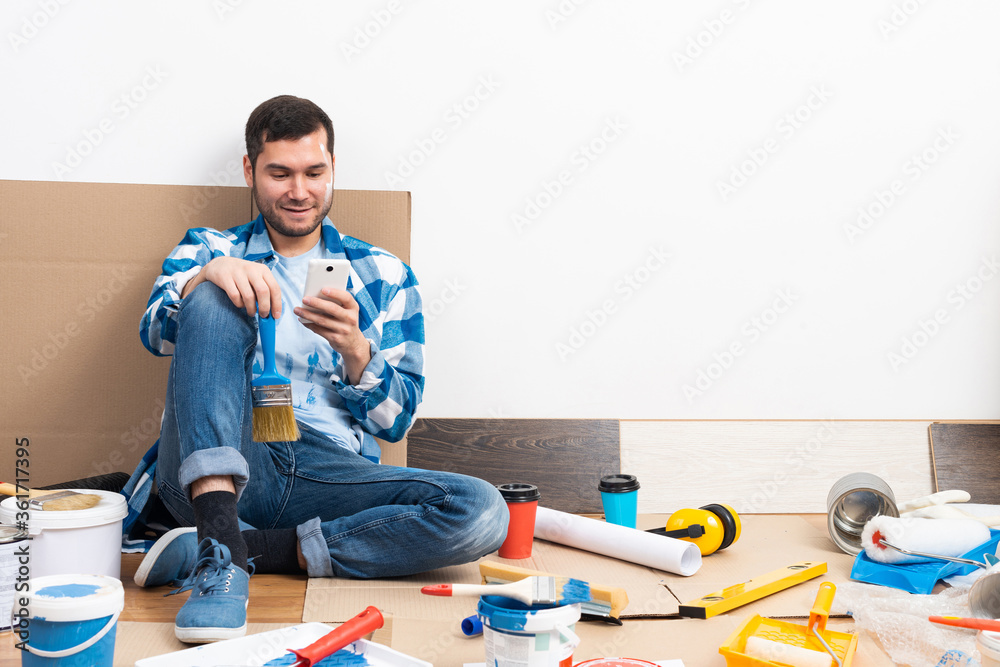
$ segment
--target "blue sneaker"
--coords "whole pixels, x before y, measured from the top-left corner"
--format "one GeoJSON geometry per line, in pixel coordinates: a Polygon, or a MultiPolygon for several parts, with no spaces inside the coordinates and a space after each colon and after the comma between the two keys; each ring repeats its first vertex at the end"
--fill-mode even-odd
{"type": "Polygon", "coordinates": [[[199,558],[191,574],[174,593],[190,590],[190,596],[178,612],[175,621],[175,636],[181,641],[187,643],[204,643],[242,637],[246,632],[246,611],[249,599],[249,574],[232,564],[229,548],[210,538],[205,538],[198,546],[199,558]]]}
{"type": "Polygon", "coordinates": [[[173,529],[162,536],[155,542],[140,564],[134,576],[135,583],[141,587],[152,587],[170,584],[178,585],[189,576],[198,558],[198,541],[195,527],[173,529]]]}

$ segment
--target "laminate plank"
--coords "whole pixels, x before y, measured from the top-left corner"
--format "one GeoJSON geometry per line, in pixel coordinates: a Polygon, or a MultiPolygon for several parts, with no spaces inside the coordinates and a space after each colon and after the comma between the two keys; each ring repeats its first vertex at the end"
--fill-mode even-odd
{"type": "Polygon", "coordinates": [[[961,489],[970,493],[972,503],[1000,504],[1000,423],[939,422],[931,424],[930,431],[935,490],[961,489]]]}
{"type": "Polygon", "coordinates": [[[619,431],[618,420],[540,419],[436,419],[418,419],[407,438],[407,464],[412,467],[461,473],[481,478],[495,484],[517,482],[534,484],[540,489],[542,506],[573,513],[601,513],[602,508],[598,486],[601,475],[620,473],[619,431]]]}
{"type": "Polygon", "coordinates": [[[835,481],[853,472],[870,472],[887,482],[899,503],[931,493],[933,485],[927,421],[777,420],[622,420],[621,425],[622,473],[636,474],[641,485],[638,498],[639,513],[671,512],[684,507],[698,507],[711,503],[729,503],[739,514],[800,513],[827,513],[826,498],[835,481]]]}

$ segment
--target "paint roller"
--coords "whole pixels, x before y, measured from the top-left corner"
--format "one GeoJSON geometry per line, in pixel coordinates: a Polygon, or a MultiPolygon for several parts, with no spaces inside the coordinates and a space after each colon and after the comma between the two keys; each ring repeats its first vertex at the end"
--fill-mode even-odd
{"type": "Polygon", "coordinates": [[[830,667],[833,663],[831,656],[827,653],[787,644],[755,636],[751,636],[747,638],[744,651],[745,655],[761,660],[788,665],[792,667],[830,667]]]}
{"type": "Polygon", "coordinates": [[[946,560],[960,556],[990,540],[990,528],[975,519],[934,519],[907,517],[901,518],[879,515],[869,520],[862,531],[861,543],[867,556],[874,561],[891,564],[926,562],[939,555],[946,560]]]}

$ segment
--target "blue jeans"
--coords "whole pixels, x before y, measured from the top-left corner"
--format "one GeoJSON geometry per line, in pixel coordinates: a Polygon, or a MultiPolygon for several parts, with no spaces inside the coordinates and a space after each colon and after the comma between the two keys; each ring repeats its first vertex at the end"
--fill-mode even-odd
{"type": "Polygon", "coordinates": [[[245,529],[296,528],[309,576],[376,578],[406,575],[473,561],[497,549],[505,537],[509,514],[497,489],[483,480],[459,474],[379,465],[337,444],[323,434],[299,422],[302,438],[297,442],[256,443],[251,440],[252,406],[250,394],[251,368],[257,341],[256,320],[234,306],[222,290],[208,282],[199,285],[181,302],[176,343],[170,369],[157,465],[157,488],[164,504],[181,524],[195,525],[189,490],[193,481],[208,475],[232,475],[237,489],[239,519],[245,529]]]}

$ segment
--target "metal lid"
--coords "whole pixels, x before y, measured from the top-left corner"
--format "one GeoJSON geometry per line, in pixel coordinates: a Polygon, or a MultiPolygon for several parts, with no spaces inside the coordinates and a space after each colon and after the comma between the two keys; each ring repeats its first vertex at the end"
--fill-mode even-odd
{"type": "Polygon", "coordinates": [[[13,526],[0,526],[0,544],[11,543],[25,539],[29,536],[26,531],[17,528],[13,526]]]}

